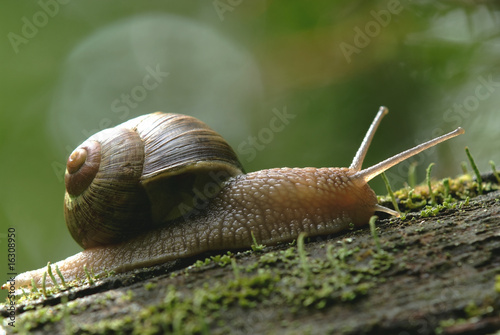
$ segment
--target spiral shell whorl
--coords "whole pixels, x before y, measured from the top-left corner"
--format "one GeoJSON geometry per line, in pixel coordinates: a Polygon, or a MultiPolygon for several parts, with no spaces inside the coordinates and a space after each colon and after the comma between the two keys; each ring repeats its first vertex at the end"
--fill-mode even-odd
{"type": "MultiPolygon", "coordinates": [[[[98,170],[93,176],[89,173],[81,177],[77,176],[84,170],[75,171],[72,175],[69,165],[66,175],[65,215],[67,225],[74,239],[84,248],[88,248],[100,245],[116,243],[136,234],[150,225],[150,215],[148,201],[144,191],[140,186],[139,181],[142,174],[144,159],[144,147],[142,141],[136,132],[122,127],[118,127],[101,131],[90,138],[74,151],[88,147],[89,143],[99,147],[100,159],[98,170]],[[72,191],[72,181],[84,179],[88,178],[82,183],[89,186],[77,194],[72,191]]],[[[92,157],[87,154],[87,160],[92,157]]]]}
{"type": "Polygon", "coordinates": [[[65,181],[68,193],[74,196],[80,195],[92,182],[99,169],[101,158],[101,146],[99,142],[90,140],[85,142],[79,147],[75,149],[68,159],[67,164],[67,172],[65,175],[65,181]]]}

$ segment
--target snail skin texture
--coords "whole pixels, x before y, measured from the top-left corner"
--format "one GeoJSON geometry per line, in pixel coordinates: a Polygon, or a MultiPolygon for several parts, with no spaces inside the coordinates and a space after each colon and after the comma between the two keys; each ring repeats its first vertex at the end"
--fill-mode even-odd
{"type": "MultiPolygon", "coordinates": [[[[381,106],[349,168],[276,168],[244,174],[235,153],[220,136],[199,120],[185,115],[157,113],[141,116],[95,134],[76,149],[68,159],[66,175],[65,215],[68,227],[73,237],[85,250],[56,264],[66,280],[85,277],[84,266],[95,274],[111,271],[118,273],[195,255],[209,251],[248,248],[253,244],[252,232],[258,242],[267,245],[291,241],[303,232],[309,236],[335,233],[347,229],[351,223],[357,226],[366,225],[375,211],[382,211],[398,217],[398,212],[378,205],[375,193],[367,184],[369,180],[402,161],[448,139],[465,132],[460,128],[389,158],[371,167],[361,170],[361,166],[375,132],[383,116],[388,113],[387,108],[381,106]]],[[[16,287],[31,285],[31,278],[38,287],[47,268],[22,273],[16,277],[16,287]]],[[[52,284],[47,277],[47,285],[52,284]]]]}

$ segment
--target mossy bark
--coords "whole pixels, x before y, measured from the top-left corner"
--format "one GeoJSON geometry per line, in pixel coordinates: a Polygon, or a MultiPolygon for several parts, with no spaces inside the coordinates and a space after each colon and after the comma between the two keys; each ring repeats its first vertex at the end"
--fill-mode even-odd
{"type": "MultiPolygon", "coordinates": [[[[488,334],[500,328],[500,248],[500,190],[474,198],[462,208],[444,210],[433,217],[409,216],[405,221],[385,219],[377,223],[377,233],[381,249],[377,248],[369,227],[337,235],[307,240],[304,247],[285,245],[265,248],[261,251],[234,253],[228,257],[213,257],[208,261],[189,267],[196,259],[183,260],[179,262],[110,277],[93,284],[56,293],[46,298],[17,304],[15,328],[3,324],[7,332],[27,330],[33,334],[160,333],[303,334],[488,334]]],[[[8,312],[3,308],[1,312],[5,318],[8,312]]]]}

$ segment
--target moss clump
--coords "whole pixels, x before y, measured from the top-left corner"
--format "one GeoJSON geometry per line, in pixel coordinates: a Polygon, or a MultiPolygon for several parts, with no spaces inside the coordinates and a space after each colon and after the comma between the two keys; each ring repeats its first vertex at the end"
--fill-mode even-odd
{"type": "MultiPolygon", "coordinates": [[[[21,288],[17,291],[21,293],[15,295],[16,301],[16,305],[39,301],[49,297],[55,297],[61,295],[66,295],[70,293],[75,288],[79,288],[87,286],[95,285],[97,281],[106,278],[113,276],[115,272],[110,272],[100,275],[96,275],[90,274],[91,278],[76,279],[68,282],[64,281],[64,285],[46,286],[42,282],[42,287],[38,289],[33,282],[31,288],[21,288]]],[[[59,275],[62,277],[62,274],[59,275]]],[[[29,308],[29,305],[26,307],[29,308]]]]}
{"type": "MultiPolygon", "coordinates": [[[[460,208],[468,204],[469,199],[479,195],[479,191],[478,182],[469,174],[465,174],[455,178],[445,178],[439,181],[431,180],[416,186],[415,188],[407,187],[401,189],[394,192],[397,203],[401,211],[406,212],[417,212],[423,217],[434,216],[443,210],[460,208]]],[[[483,193],[487,193],[500,189],[500,185],[493,178],[488,181],[484,181],[481,188],[483,193]]],[[[380,204],[388,207],[392,207],[392,203],[389,195],[378,197],[380,204]]]]}
{"type": "Polygon", "coordinates": [[[485,301],[479,307],[475,302],[471,302],[466,305],[463,311],[466,316],[465,318],[447,319],[440,322],[439,326],[436,330],[436,334],[442,334],[451,328],[462,325],[467,324],[474,324],[484,317],[493,316],[494,314],[498,314],[498,309],[496,312],[494,305],[492,301],[485,301]]]}
{"type": "Polygon", "coordinates": [[[212,256],[203,260],[198,260],[191,266],[196,268],[200,268],[209,264],[214,263],[220,266],[220,267],[224,267],[230,264],[231,264],[231,260],[233,255],[234,254],[228,251],[226,254],[223,254],[212,256]]]}

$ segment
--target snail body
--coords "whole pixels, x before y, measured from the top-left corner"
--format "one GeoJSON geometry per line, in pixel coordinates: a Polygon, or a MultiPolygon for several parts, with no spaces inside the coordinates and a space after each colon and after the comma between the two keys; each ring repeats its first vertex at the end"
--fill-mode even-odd
{"type": "MultiPolygon", "coordinates": [[[[372,178],[402,161],[445,140],[464,133],[461,128],[410,149],[363,170],[361,166],[375,132],[382,118],[389,111],[381,106],[349,168],[275,168],[245,174],[234,152],[220,136],[199,120],[184,115],[156,113],[136,118],[92,136],[75,150],[68,160],[66,179],[65,214],[68,227],[73,237],[85,250],[56,264],[66,279],[85,277],[84,265],[96,274],[108,271],[122,272],[195,255],[208,251],[249,248],[253,242],[252,233],[259,243],[271,245],[296,239],[301,232],[311,236],[336,233],[348,228],[350,224],[362,227],[377,210],[398,216],[397,212],[379,205],[375,193],[367,184],[372,178]],[[128,151],[124,146],[130,141],[134,143],[128,151]],[[115,177],[125,180],[118,186],[115,177]],[[122,222],[125,229],[132,231],[121,232],[122,222]],[[117,150],[109,158],[110,150],[117,150]],[[174,162],[166,168],[167,161],[174,162]],[[95,200],[103,201],[98,206],[95,200]]],[[[32,277],[38,286],[46,268],[23,273],[16,278],[16,286],[30,285],[32,277]]]]}

